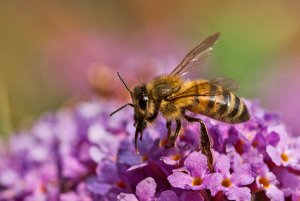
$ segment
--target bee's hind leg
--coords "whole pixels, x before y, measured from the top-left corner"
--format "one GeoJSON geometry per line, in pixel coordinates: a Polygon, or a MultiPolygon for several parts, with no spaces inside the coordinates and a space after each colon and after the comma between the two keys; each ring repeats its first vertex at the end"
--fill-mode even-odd
{"type": "Polygon", "coordinates": [[[171,126],[171,121],[167,121],[166,128],[167,126],[168,132],[168,139],[169,145],[165,147],[167,148],[176,146],[175,145],[175,142],[179,134],[181,127],[181,122],[178,118],[176,121],[176,129],[174,133],[172,135],[171,126]]]}
{"type": "Polygon", "coordinates": [[[213,158],[212,153],[210,147],[211,149],[211,144],[210,139],[208,135],[207,129],[203,121],[200,119],[188,116],[189,115],[184,114],[183,116],[187,121],[192,122],[198,122],[200,123],[201,131],[199,142],[199,144],[201,151],[205,156],[206,154],[208,165],[208,167],[212,172],[213,168],[213,158]]]}

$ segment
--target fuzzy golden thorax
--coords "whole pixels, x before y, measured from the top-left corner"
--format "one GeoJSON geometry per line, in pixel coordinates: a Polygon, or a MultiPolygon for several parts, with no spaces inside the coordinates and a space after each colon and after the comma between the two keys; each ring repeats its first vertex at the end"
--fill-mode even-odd
{"type": "MultiPolygon", "coordinates": [[[[146,83],[142,83],[141,85],[136,86],[133,90],[132,99],[134,107],[134,117],[136,121],[143,120],[149,122],[153,121],[156,117],[159,112],[162,112],[163,114],[165,102],[166,102],[168,97],[173,94],[180,90],[181,86],[184,82],[177,76],[164,75],[155,78],[150,82],[146,83]]],[[[171,106],[166,106],[169,107],[171,106]]]]}

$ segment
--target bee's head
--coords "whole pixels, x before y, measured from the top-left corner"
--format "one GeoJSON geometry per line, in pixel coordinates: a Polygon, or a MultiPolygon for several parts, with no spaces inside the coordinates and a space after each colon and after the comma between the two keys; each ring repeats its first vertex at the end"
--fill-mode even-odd
{"type": "Polygon", "coordinates": [[[139,133],[140,135],[140,140],[142,139],[143,131],[146,128],[147,124],[147,110],[149,106],[149,97],[148,97],[145,84],[137,86],[134,88],[133,92],[130,90],[118,72],[118,75],[120,79],[130,94],[132,99],[132,103],[128,103],[118,109],[110,114],[110,116],[111,116],[124,108],[129,105],[130,106],[134,107],[134,126],[136,127],[135,138],[135,145],[136,151],[138,151],[137,146],[137,140],[139,133]]]}
{"type": "Polygon", "coordinates": [[[118,109],[112,113],[111,114],[110,116],[121,110],[127,106],[129,105],[130,106],[134,107],[134,114],[135,126],[141,122],[146,122],[147,116],[147,112],[149,105],[149,97],[147,93],[146,85],[144,84],[139,85],[134,88],[133,91],[130,90],[118,72],[118,75],[120,79],[130,94],[132,99],[132,103],[128,103],[118,109]]]}
{"type": "Polygon", "coordinates": [[[135,147],[137,152],[138,152],[137,141],[138,136],[140,133],[140,140],[142,140],[143,132],[147,125],[147,116],[149,104],[149,98],[145,84],[144,84],[136,86],[133,90],[133,92],[131,95],[134,108],[134,126],[136,127],[135,138],[135,147]]]}
{"type": "Polygon", "coordinates": [[[149,105],[149,98],[145,84],[141,84],[143,85],[136,86],[133,90],[132,96],[132,100],[134,107],[134,117],[135,123],[138,123],[140,121],[145,121],[146,118],[149,105]]]}

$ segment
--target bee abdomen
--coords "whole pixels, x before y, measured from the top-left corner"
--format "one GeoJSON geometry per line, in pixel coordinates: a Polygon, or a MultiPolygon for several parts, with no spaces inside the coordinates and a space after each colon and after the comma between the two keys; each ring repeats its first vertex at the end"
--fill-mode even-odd
{"type": "Polygon", "coordinates": [[[230,92],[225,91],[221,94],[223,95],[211,96],[203,96],[194,97],[194,101],[195,105],[187,109],[189,110],[196,113],[202,114],[209,117],[216,119],[223,122],[235,124],[233,123],[239,123],[247,121],[249,119],[249,115],[248,110],[246,106],[242,100],[237,96],[234,94],[230,92]]]}
{"type": "Polygon", "coordinates": [[[247,121],[250,118],[248,110],[242,99],[232,93],[229,93],[231,98],[229,102],[227,102],[227,106],[228,106],[227,110],[228,112],[223,115],[225,121],[229,123],[239,123],[247,121]]]}

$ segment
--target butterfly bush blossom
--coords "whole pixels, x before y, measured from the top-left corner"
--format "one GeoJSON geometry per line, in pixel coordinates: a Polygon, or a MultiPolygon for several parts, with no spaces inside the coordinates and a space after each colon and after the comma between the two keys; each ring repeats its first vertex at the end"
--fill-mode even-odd
{"type": "Polygon", "coordinates": [[[199,149],[199,125],[195,123],[186,123],[183,128],[174,148],[167,148],[167,131],[164,118],[160,118],[145,130],[143,140],[138,143],[140,153],[136,154],[133,142],[134,129],[132,120],[133,114],[129,109],[124,109],[110,119],[109,114],[117,107],[115,103],[98,100],[91,100],[70,108],[62,109],[55,113],[49,113],[40,118],[30,130],[17,133],[6,141],[1,141],[0,152],[1,159],[0,168],[0,200],[59,200],[90,201],[94,200],[105,201],[117,200],[122,201],[190,201],[213,200],[270,200],[279,201],[287,199],[295,201],[300,199],[300,137],[290,137],[289,132],[277,114],[268,112],[262,109],[257,102],[245,101],[250,111],[251,119],[245,123],[233,125],[222,123],[206,117],[201,117],[206,124],[213,143],[212,149],[214,157],[213,172],[207,168],[207,159],[199,149]]]}

